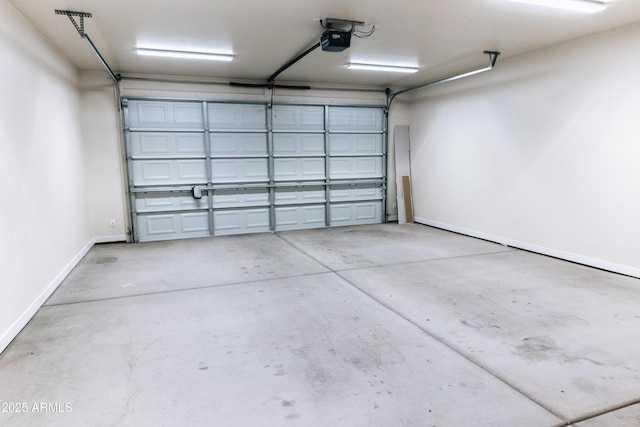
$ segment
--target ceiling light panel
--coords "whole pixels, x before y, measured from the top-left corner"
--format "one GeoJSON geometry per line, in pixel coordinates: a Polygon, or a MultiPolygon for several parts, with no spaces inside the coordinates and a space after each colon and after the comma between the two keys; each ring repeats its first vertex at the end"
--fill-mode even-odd
{"type": "Polygon", "coordinates": [[[201,52],[170,50],[139,47],[137,49],[138,55],[152,56],[173,58],[186,59],[208,60],[219,61],[225,61],[227,62],[233,60],[233,55],[228,54],[224,54],[201,52]]]}
{"type": "Polygon", "coordinates": [[[560,9],[573,11],[587,13],[594,13],[602,11],[607,8],[605,2],[588,0],[510,0],[508,1],[533,5],[560,9]]]}
{"type": "Polygon", "coordinates": [[[420,70],[416,67],[412,67],[394,66],[377,64],[353,63],[347,64],[347,68],[357,70],[377,71],[382,72],[389,72],[410,73],[414,73],[420,70]]]}

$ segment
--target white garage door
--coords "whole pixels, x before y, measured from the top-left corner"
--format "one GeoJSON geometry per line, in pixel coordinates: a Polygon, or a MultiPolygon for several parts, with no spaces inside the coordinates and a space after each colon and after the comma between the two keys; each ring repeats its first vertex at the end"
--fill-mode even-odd
{"type": "Polygon", "coordinates": [[[269,105],[256,103],[188,102],[131,99],[124,102],[130,196],[135,241],[148,241],[359,224],[379,223],[383,222],[386,191],[385,115],[382,107],[355,107],[316,105],[269,105]]]}

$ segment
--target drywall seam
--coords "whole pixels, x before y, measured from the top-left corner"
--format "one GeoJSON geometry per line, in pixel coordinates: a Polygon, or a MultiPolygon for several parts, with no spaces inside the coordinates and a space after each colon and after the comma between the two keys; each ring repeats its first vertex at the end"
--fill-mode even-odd
{"type": "Polygon", "coordinates": [[[609,262],[572,253],[507,238],[465,228],[430,220],[418,216],[414,217],[415,222],[441,229],[458,233],[469,236],[528,251],[600,269],[637,278],[640,278],[640,269],[624,265],[609,262]]]}
{"type": "Polygon", "coordinates": [[[83,258],[94,245],[97,241],[93,237],[80,251],[64,268],[13,324],[0,338],[0,354],[4,351],[27,324],[73,269],[83,258]]]}

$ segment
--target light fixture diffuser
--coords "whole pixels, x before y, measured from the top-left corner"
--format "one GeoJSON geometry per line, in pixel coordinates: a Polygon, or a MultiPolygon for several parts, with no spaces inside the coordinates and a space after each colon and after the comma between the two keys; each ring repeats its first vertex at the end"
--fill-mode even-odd
{"type": "Polygon", "coordinates": [[[164,57],[174,58],[206,60],[221,61],[230,61],[233,59],[233,55],[227,54],[223,54],[200,52],[187,51],[171,50],[157,49],[138,47],[136,52],[140,55],[164,57]]]}
{"type": "Polygon", "coordinates": [[[508,0],[514,2],[554,8],[567,10],[586,13],[594,13],[602,11],[607,8],[605,2],[592,0],[508,0]]]}
{"type": "Polygon", "coordinates": [[[346,68],[358,70],[376,71],[391,72],[410,73],[414,73],[420,70],[416,67],[411,67],[395,66],[375,64],[353,63],[349,63],[346,68]]]}

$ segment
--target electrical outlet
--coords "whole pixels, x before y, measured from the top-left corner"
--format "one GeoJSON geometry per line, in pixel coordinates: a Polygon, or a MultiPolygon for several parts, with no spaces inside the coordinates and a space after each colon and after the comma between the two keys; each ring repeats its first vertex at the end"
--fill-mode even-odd
{"type": "Polygon", "coordinates": [[[115,227],[116,223],[115,219],[110,219],[110,227],[115,227]]]}

